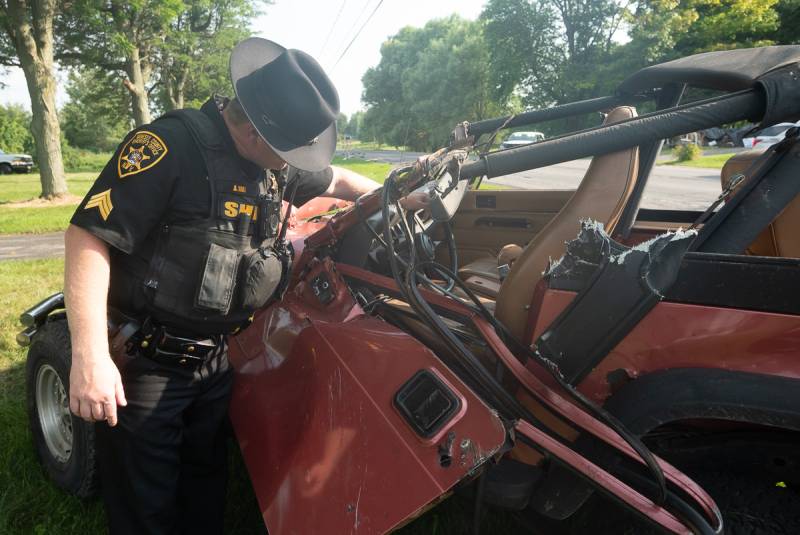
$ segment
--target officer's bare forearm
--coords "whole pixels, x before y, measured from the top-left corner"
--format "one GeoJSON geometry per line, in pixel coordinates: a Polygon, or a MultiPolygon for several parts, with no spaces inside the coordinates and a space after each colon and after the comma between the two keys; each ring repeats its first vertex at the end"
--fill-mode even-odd
{"type": "Polygon", "coordinates": [[[328,189],[323,195],[349,201],[353,201],[362,195],[376,189],[379,185],[374,181],[353,171],[336,166],[331,166],[333,173],[333,178],[328,189]]]}
{"type": "Polygon", "coordinates": [[[74,359],[95,359],[99,357],[108,357],[108,349],[106,307],[109,283],[109,251],[106,243],[82,228],[70,224],[65,234],[65,299],[71,336],[74,359]]]}

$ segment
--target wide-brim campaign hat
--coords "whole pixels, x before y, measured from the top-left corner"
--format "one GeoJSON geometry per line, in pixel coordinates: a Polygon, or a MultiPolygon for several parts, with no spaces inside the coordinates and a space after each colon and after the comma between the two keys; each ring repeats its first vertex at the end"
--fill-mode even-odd
{"type": "Polygon", "coordinates": [[[297,168],[308,171],[319,171],[328,166],[335,150],[337,137],[336,120],[339,113],[339,100],[337,91],[317,61],[309,55],[299,50],[285,48],[267,39],[253,37],[245,40],[236,45],[230,57],[230,72],[235,94],[250,121],[264,140],[284,161],[297,168]]]}

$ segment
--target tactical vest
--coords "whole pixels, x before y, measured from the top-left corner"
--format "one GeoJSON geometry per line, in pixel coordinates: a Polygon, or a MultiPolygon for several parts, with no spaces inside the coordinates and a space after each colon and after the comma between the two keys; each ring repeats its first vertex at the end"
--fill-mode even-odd
{"type": "Polygon", "coordinates": [[[211,196],[211,210],[206,218],[187,221],[161,223],[151,242],[155,245],[148,251],[149,259],[134,276],[144,295],[144,309],[155,322],[183,331],[200,334],[218,334],[232,332],[247,324],[254,311],[266,303],[279,285],[287,261],[276,251],[275,244],[281,220],[282,181],[266,171],[255,181],[245,175],[211,119],[200,110],[176,110],[161,116],[179,119],[190,132],[205,160],[211,196]]]}

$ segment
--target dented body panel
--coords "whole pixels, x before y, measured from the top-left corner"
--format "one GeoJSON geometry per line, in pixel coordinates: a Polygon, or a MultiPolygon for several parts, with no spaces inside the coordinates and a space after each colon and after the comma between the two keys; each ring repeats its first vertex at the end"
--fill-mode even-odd
{"type": "Polygon", "coordinates": [[[447,492],[462,479],[470,476],[504,444],[505,433],[499,418],[425,347],[411,336],[378,319],[364,316],[330,261],[316,262],[281,302],[259,313],[252,326],[231,341],[230,355],[237,377],[229,413],[269,532],[274,535],[318,532],[323,527],[329,533],[381,533],[389,531],[447,492]],[[416,434],[392,403],[396,393],[418,370],[430,370],[461,400],[458,412],[429,439],[416,434]],[[326,302],[314,290],[314,280],[328,279],[332,298],[326,302]],[[451,457],[443,463],[442,454],[451,457]]]}

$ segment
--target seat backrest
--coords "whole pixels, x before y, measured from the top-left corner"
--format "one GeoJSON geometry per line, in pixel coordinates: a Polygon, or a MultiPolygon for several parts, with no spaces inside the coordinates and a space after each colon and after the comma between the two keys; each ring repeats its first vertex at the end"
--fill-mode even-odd
{"type": "MultiPolygon", "coordinates": [[[[796,258],[800,257],[800,237],[796,230],[800,224],[800,197],[795,197],[784,209],[761,233],[745,252],[752,255],[765,256],[790,257],[796,258]]],[[[741,152],[730,158],[725,164],[721,172],[721,181],[723,190],[725,190],[733,177],[740,174],[746,174],[753,161],[764,153],[765,149],[754,149],[741,152]]],[[[745,182],[741,181],[734,192],[745,182]]]]}
{"type": "MultiPolygon", "coordinates": [[[[632,192],[638,175],[639,151],[637,147],[610,154],[595,157],[575,193],[556,216],[528,243],[521,255],[514,263],[502,285],[497,299],[496,316],[520,341],[524,337],[528,319],[528,308],[532,301],[535,288],[550,260],[559,258],[565,253],[565,242],[575,238],[579,232],[581,219],[592,219],[603,223],[608,233],[612,233],[632,192]]],[[[614,109],[607,115],[604,125],[636,117],[635,107],[622,106],[614,109]]]]}

